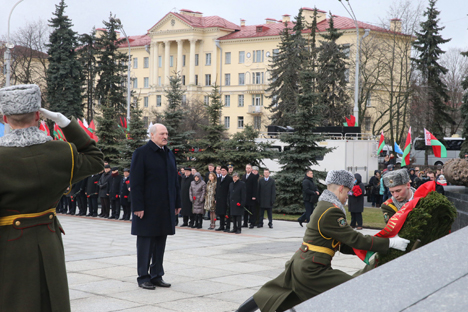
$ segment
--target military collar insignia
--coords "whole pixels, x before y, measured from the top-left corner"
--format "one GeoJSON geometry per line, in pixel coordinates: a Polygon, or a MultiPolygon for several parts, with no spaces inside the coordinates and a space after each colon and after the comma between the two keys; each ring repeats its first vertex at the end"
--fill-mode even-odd
{"type": "Polygon", "coordinates": [[[9,133],[0,138],[0,146],[5,147],[24,147],[41,144],[45,143],[52,140],[52,137],[48,136],[44,131],[42,131],[37,127],[27,127],[29,128],[17,129],[13,130],[9,133]]]}

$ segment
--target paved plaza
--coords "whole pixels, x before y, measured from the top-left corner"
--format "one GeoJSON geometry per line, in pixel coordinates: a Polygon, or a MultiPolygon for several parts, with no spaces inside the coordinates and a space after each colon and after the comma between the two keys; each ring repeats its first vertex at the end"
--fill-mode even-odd
{"type": "MultiPolygon", "coordinates": [[[[279,274],[283,269],[285,263],[300,246],[305,229],[300,227],[297,222],[275,221],[273,230],[267,227],[250,229],[243,228],[241,235],[203,230],[176,227],[176,235],[168,237],[164,263],[165,273],[164,280],[173,286],[169,288],[158,287],[154,290],[145,290],[138,287],[136,280],[136,237],[130,234],[131,223],[127,221],[117,221],[85,217],[57,215],[65,231],[64,242],[72,311],[77,312],[135,311],[156,312],[168,311],[203,312],[214,312],[233,311],[265,283],[279,274]]],[[[332,263],[333,267],[351,274],[365,265],[356,257],[337,253],[332,263]]],[[[364,229],[361,233],[374,235],[377,231],[364,229]]],[[[208,228],[208,222],[204,221],[204,227],[208,228]]]]}

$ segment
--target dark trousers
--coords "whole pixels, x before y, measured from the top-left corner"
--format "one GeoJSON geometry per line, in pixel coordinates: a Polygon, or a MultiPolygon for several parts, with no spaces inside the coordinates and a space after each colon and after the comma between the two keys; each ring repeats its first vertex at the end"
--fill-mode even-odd
{"type": "Polygon", "coordinates": [[[184,225],[188,225],[190,226],[194,225],[195,221],[194,215],[192,214],[189,216],[183,216],[183,223],[184,225]]]}
{"type": "Polygon", "coordinates": [[[228,231],[230,229],[231,225],[232,217],[230,216],[229,215],[227,219],[226,217],[226,223],[225,227],[228,231]]]}
{"type": "Polygon", "coordinates": [[[265,211],[267,211],[267,214],[269,222],[269,223],[267,224],[272,225],[272,208],[262,208],[261,206],[260,210],[260,214],[258,220],[258,225],[264,226],[263,225],[263,220],[265,211]]]}
{"type": "Polygon", "coordinates": [[[242,221],[242,217],[241,215],[239,216],[231,216],[230,219],[232,219],[233,227],[233,231],[236,232],[241,232],[242,221]]]}
{"type": "Polygon", "coordinates": [[[75,197],[71,198],[73,197],[68,197],[69,214],[74,215],[76,210],[76,201],[75,197]]]}
{"type": "MultiPolygon", "coordinates": [[[[123,204],[122,202],[121,206],[122,204],[123,215],[122,219],[125,220],[129,220],[130,218],[130,211],[131,213],[130,203],[123,204]]],[[[176,215],[176,219],[178,219],[177,217],[176,215]]]]}
{"type": "Polygon", "coordinates": [[[225,228],[225,217],[224,215],[222,216],[218,216],[218,218],[220,222],[220,224],[219,229],[220,229],[224,230],[225,228]]]}
{"type": "Polygon", "coordinates": [[[119,219],[120,213],[120,199],[115,197],[111,199],[110,202],[112,209],[112,215],[110,215],[116,219],[119,219]]]}
{"type": "Polygon", "coordinates": [[[198,228],[202,228],[203,219],[204,215],[202,214],[194,214],[195,223],[195,227],[198,228]]]}
{"type": "Polygon", "coordinates": [[[249,206],[246,205],[245,208],[247,210],[244,210],[244,220],[243,225],[246,226],[248,225],[246,224],[255,224],[256,218],[254,212],[255,205],[249,206]],[[250,213],[248,212],[249,210],[250,212],[250,213]]]}
{"type": "Polygon", "coordinates": [[[139,284],[152,281],[160,280],[164,274],[163,263],[167,235],[162,236],[149,237],[141,236],[137,236],[137,266],[138,276],[137,280],[139,284]]]}
{"type": "Polygon", "coordinates": [[[98,204],[98,199],[97,195],[90,195],[89,200],[89,216],[97,216],[98,204]]]}
{"type": "Polygon", "coordinates": [[[110,204],[109,197],[100,197],[101,205],[101,212],[100,216],[104,217],[108,217],[109,216],[110,204]]]}
{"type": "Polygon", "coordinates": [[[85,195],[81,193],[76,197],[77,199],[79,210],[79,215],[86,215],[87,209],[87,199],[85,195]]]}
{"type": "Polygon", "coordinates": [[[381,204],[382,196],[379,194],[372,194],[372,206],[375,207],[379,207],[381,204]]]}
{"type": "Polygon", "coordinates": [[[308,202],[304,202],[305,208],[306,211],[301,215],[298,220],[301,222],[306,222],[307,224],[310,220],[310,217],[313,212],[314,208],[314,203],[308,202]]]}
{"type": "Polygon", "coordinates": [[[57,207],[57,211],[60,213],[66,213],[68,208],[68,200],[66,196],[62,196],[58,203],[57,207]]]}
{"type": "Polygon", "coordinates": [[[362,217],[362,213],[360,212],[351,212],[351,221],[350,226],[352,227],[356,227],[356,223],[357,223],[357,227],[362,227],[363,220],[362,217]]]}

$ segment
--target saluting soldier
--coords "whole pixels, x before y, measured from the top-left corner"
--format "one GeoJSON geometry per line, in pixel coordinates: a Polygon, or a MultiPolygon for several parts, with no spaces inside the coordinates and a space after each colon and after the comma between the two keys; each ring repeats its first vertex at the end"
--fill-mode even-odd
{"type": "Polygon", "coordinates": [[[386,253],[390,247],[405,251],[408,241],[397,236],[389,239],[365,235],[353,230],[347,223],[345,210],[343,206],[347,199],[348,192],[352,189],[355,177],[350,172],[343,170],[333,170],[328,173],[325,183],[328,189],[323,192],[307,226],[302,244],[291,259],[286,264],[285,271],[273,280],[268,282],[252,297],[239,307],[238,312],[249,312],[256,311],[259,307],[262,312],[284,311],[293,307],[298,304],[353,278],[347,273],[331,268],[331,261],[337,249],[344,253],[354,254],[353,248],[386,253]]]}
{"type": "Polygon", "coordinates": [[[417,190],[411,187],[410,181],[410,177],[406,169],[400,169],[393,171],[387,172],[383,177],[384,184],[389,190],[392,195],[392,197],[384,202],[381,206],[381,209],[386,223],[394,214],[402,208],[404,204],[413,199],[414,193],[417,190]]]}
{"type": "Polygon", "coordinates": [[[101,170],[103,166],[103,155],[74,118],[70,120],[60,113],[55,113],[41,108],[41,95],[38,85],[19,85],[0,89],[0,109],[4,112],[3,120],[10,125],[12,131],[0,138],[0,171],[2,175],[0,182],[0,311],[70,311],[70,304],[64,253],[61,234],[63,230],[56,216],[56,205],[67,188],[88,176],[101,170]],[[54,141],[37,127],[41,113],[61,127],[68,142],[54,141]]]}

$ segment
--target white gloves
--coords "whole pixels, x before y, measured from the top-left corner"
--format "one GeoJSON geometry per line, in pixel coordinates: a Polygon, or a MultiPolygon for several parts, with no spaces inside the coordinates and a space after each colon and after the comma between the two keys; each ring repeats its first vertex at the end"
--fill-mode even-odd
{"type": "Polygon", "coordinates": [[[44,117],[53,121],[56,122],[59,127],[63,128],[69,125],[71,121],[66,117],[63,114],[49,111],[49,110],[42,108],[40,108],[40,112],[42,113],[44,117]]]}
{"type": "Polygon", "coordinates": [[[393,248],[402,251],[406,251],[407,245],[411,242],[408,240],[400,237],[399,238],[398,233],[395,237],[389,238],[389,248],[393,248]]]}

